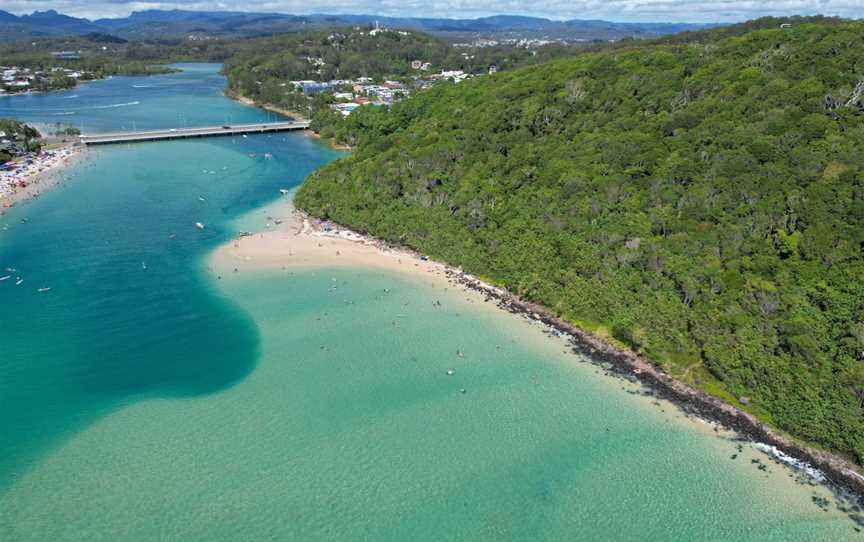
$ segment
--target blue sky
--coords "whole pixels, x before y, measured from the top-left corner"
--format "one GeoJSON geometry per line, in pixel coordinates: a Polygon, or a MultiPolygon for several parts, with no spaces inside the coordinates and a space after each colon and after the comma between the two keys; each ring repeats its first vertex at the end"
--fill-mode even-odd
{"type": "Polygon", "coordinates": [[[821,14],[860,18],[864,17],[864,0],[402,0],[191,0],[169,1],[129,0],[0,0],[0,9],[19,14],[38,10],[55,9],[64,13],[91,18],[124,16],[134,10],[164,9],[266,11],[297,14],[320,13],[342,13],[465,18],[497,14],[518,14],[540,16],[557,19],[588,19],[599,18],[618,21],[683,21],[704,22],[739,21],[766,15],[821,14]]]}

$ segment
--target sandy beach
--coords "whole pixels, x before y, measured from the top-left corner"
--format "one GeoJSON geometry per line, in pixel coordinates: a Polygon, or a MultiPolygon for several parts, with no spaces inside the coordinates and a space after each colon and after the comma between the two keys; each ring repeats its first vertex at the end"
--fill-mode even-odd
{"type": "Polygon", "coordinates": [[[290,194],[261,211],[267,219],[265,231],[247,232],[216,250],[211,257],[208,268],[221,280],[244,271],[262,269],[366,268],[404,273],[406,278],[423,280],[434,287],[455,287],[463,289],[469,297],[492,309],[499,308],[546,326],[551,334],[565,338],[577,353],[583,354],[612,373],[616,373],[632,381],[639,380],[660,397],[678,406],[686,415],[709,422],[761,447],[766,454],[828,485],[842,495],[864,495],[864,479],[848,461],[816,449],[804,446],[767,426],[748,413],[672,378],[650,360],[593,336],[560,319],[540,306],[522,301],[508,292],[450,266],[427,259],[421,255],[354,232],[338,225],[310,217],[293,207],[290,194]]]}
{"type": "Polygon", "coordinates": [[[246,234],[219,248],[211,258],[210,268],[220,276],[252,269],[270,269],[342,267],[371,268],[406,273],[413,277],[423,277],[435,284],[448,284],[448,267],[405,250],[388,246],[383,242],[307,216],[294,208],[289,195],[279,201],[263,210],[267,217],[268,228],[264,231],[246,234]]]}
{"type": "Polygon", "coordinates": [[[17,203],[24,200],[37,197],[63,180],[62,169],[83,156],[86,149],[82,146],[70,144],[47,150],[23,160],[18,160],[14,162],[17,167],[13,170],[5,171],[0,171],[0,214],[3,209],[12,207],[17,203]]]}
{"type": "Polygon", "coordinates": [[[269,104],[259,104],[247,97],[230,93],[226,93],[227,96],[240,102],[246,105],[258,108],[282,115],[296,121],[307,121],[307,119],[298,113],[269,104]]]}

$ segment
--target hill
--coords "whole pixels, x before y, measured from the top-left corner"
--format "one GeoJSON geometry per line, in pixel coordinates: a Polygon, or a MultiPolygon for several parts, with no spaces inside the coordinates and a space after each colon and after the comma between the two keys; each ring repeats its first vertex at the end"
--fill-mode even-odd
{"type": "Polygon", "coordinates": [[[389,108],[361,108],[335,129],[356,138],[356,151],[311,175],[298,194],[295,202],[308,212],[411,247],[504,286],[525,299],[540,303],[575,324],[647,355],[674,376],[748,410],[779,429],[862,462],[864,449],[864,156],[864,65],[857,50],[864,37],[864,23],[830,23],[759,30],[735,36],[668,44],[634,44],[450,85],[439,85],[389,108]]]}
{"type": "Polygon", "coordinates": [[[192,34],[214,37],[247,37],[308,30],[356,25],[369,25],[378,22],[382,25],[431,33],[455,39],[470,40],[477,37],[508,39],[550,39],[570,41],[611,40],[629,37],[654,37],[689,30],[696,30],[710,25],[672,23],[616,23],[601,21],[553,21],[548,19],[531,17],[498,16],[475,19],[452,19],[397,17],[382,17],[370,15],[318,14],[300,16],[280,13],[262,13],[227,11],[149,10],[133,12],[129,17],[99,19],[95,21],[67,16],[51,10],[18,17],[8,12],[0,11],[0,41],[29,39],[43,37],[76,35],[97,32],[111,33],[128,39],[174,39],[192,34]]]}

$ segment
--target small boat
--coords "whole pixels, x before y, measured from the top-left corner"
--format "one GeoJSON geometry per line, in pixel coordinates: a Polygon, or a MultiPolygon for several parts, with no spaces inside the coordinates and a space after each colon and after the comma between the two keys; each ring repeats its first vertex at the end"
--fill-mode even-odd
{"type": "Polygon", "coordinates": [[[169,239],[174,239],[176,238],[176,234],[173,233],[168,236],[169,239]]]}
{"type": "Polygon", "coordinates": [[[244,139],[249,137],[245,134],[242,135],[242,136],[244,139]]]}
{"type": "Polygon", "coordinates": [[[142,265],[142,270],[146,270],[147,268],[147,266],[145,262],[142,262],[141,267],[142,265]]]}
{"type": "Polygon", "coordinates": [[[16,286],[21,285],[23,283],[23,279],[19,278],[16,281],[16,286]]]}
{"type": "Polygon", "coordinates": [[[287,189],[280,189],[280,193],[283,193],[281,194],[286,195],[290,193],[291,192],[287,189]]]}
{"type": "Polygon", "coordinates": [[[202,230],[206,229],[205,228],[204,224],[203,224],[200,222],[196,222],[195,226],[199,229],[202,230]]]}
{"type": "Polygon", "coordinates": [[[11,279],[11,275],[6,275],[8,276],[0,277],[0,281],[4,281],[9,279],[10,277],[11,279]]]}
{"type": "Polygon", "coordinates": [[[199,196],[198,200],[202,202],[206,201],[204,197],[203,196],[199,196]]]}
{"type": "Polygon", "coordinates": [[[453,370],[447,370],[446,374],[449,376],[452,376],[454,374],[453,370]]]}
{"type": "Polygon", "coordinates": [[[43,288],[39,288],[37,291],[40,293],[46,292],[51,290],[51,288],[50,287],[47,287],[43,288]]]}

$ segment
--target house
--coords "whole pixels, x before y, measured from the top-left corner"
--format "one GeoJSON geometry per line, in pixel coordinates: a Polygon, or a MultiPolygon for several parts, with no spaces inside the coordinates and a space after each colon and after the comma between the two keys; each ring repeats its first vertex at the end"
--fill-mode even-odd
{"type": "Polygon", "coordinates": [[[334,87],[330,83],[318,82],[313,82],[311,83],[306,83],[302,85],[302,89],[304,94],[313,94],[323,92],[329,90],[334,87]]]}
{"type": "Polygon", "coordinates": [[[52,52],[51,54],[55,59],[62,60],[77,60],[81,58],[81,54],[76,52],[70,51],[61,51],[57,52],[52,52]]]}
{"type": "Polygon", "coordinates": [[[334,104],[330,106],[332,110],[336,111],[340,113],[344,116],[348,116],[362,104],[352,102],[350,103],[338,104],[334,104]]]}
{"type": "Polygon", "coordinates": [[[498,69],[496,65],[491,65],[488,71],[489,75],[493,75],[497,73],[498,69]]]}
{"type": "Polygon", "coordinates": [[[411,65],[412,69],[416,70],[420,70],[423,66],[423,62],[419,60],[412,60],[411,65]]]}

